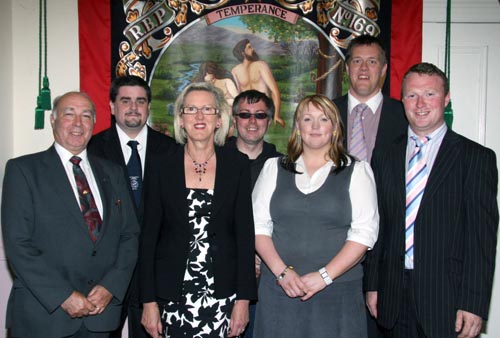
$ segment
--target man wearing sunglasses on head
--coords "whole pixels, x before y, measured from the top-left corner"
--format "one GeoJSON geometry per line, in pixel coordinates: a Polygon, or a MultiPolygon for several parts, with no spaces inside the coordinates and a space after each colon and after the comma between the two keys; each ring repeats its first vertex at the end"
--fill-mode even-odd
{"type": "MultiPolygon", "coordinates": [[[[275,145],[269,143],[264,141],[264,137],[273,119],[275,111],[275,107],[272,100],[262,92],[255,90],[248,90],[240,93],[234,100],[232,108],[233,120],[233,124],[237,132],[237,137],[231,137],[226,141],[226,146],[231,147],[236,147],[240,152],[245,154],[249,157],[251,164],[251,168],[252,190],[266,159],[283,155],[277,151],[275,145]]],[[[253,336],[253,324],[255,312],[255,302],[251,302],[250,307],[250,321],[242,337],[249,338],[253,336]]],[[[256,276],[259,277],[260,273],[260,259],[256,254],[256,276]]]]}

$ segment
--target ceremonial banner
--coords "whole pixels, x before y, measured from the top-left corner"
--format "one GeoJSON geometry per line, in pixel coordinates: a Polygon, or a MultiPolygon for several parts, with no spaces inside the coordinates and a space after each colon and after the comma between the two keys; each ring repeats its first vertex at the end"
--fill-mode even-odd
{"type": "MultiPolygon", "coordinates": [[[[173,103],[180,91],[192,81],[210,81],[223,90],[229,103],[240,91],[251,88],[260,90],[269,95],[279,109],[276,118],[265,139],[274,143],[283,151],[291,128],[293,112],[298,101],[307,94],[321,93],[333,98],[342,94],[348,86],[344,73],[344,53],[349,41],[360,34],[379,36],[390,53],[391,48],[391,2],[382,0],[304,0],[159,0],[155,1],[123,0],[79,0],[81,90],[86,91],[96,102],[98,113],[96,132],[108,127],[110,123],[108,91],[111,80],[117,76],[131,74],[143,77],[151,85],[153,93],[150,126],[162,131],[172,130],[173,103]],[[243,57],[252,62],[252,67],[243,67],[243,57]]],[[[399,24],[406,20],[402,10],[396,19],[399,24]]],[[[384,91],[389,92],[390,78],[385,81],[384,91]]]]}

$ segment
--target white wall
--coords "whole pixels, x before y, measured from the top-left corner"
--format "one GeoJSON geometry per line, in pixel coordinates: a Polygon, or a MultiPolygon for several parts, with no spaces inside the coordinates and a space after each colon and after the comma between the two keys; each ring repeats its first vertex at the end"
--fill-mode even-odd
{"type": "MultiPolygon", "coordinates": [[[[453,129],[469,138],[494,150],[497,155],[497,167],[500,166],[500,135],[497,129],[500,124],[500,102],[499,98],[500,88],[500,46],[500,3],[496,0],[453,0],[452,5],[451,51],[450,88],[454,114],[454,120],[453,129]]],[[[437,64],[444,69],[446,4],[446,0],[430,1],[424,1],[423,48],[423,60],[437,64]]],[[[486,325],[482,338],[496,338],[500,337],[500,275],[500,241],[497,246],[496,272],[489,321],[486,325]]]]}
{"type": "MultiPolygon", "coordinates": [[[[0,76],[0,91],[2,99],[0,101],[0,131],[0,178],[4,176],[4,164],[13,154],[13,95],[13,89],[12,82],[13,72],[11,67],[13,58],[12,41],[13,43],[12,26],[12,9],[10,1],[0,3],[0,45],[3,46],[3,53],[2,57],[3,61],[6,66],[2,67],[2,76],[0,76]]],[[[0,305],[0,333],[0,337],[4,337],[3,330],[5,314],[5,306],[7,299],[10,286],[10,278],[3,250],[3,246],[0,232],[0,305]]]]}
{"type": "MultiPolygon", "coordinates": [[[[3,180],[5,163],[9,158],[46,149],[52,142],[52,134],[47,111],[44,130],[34,130],[34,115],[38,90],[38,16],[39,0],[1,0],[0,5],[0,44],[2,48],[2,74],[0,78],[0,115],[2,123],[0,125],[0,176],[3,180]]],[[[48,42],[48,72],[52,94],[52,98],[67,91],[79,89],[78,33],[77,1],[52,0],[47,2],[48,42]]],[[[0,337],[6,337],[4,328],[6,307],[11,281],[4,255],[3,240],[0,244],[0,337]]]]}
{"type": "MultiPolygon", "coordinates": [[[[497,96],[500,91],[500,73],[495,65],[500,58],[500,6],[496,0],[454,0],[454,26],[452,66],[452,96],[455,113],[455,130],[492,148],[500,155],[500,136],[492,127],[500,125],[500,101],[497,96]],[[486,31],[481,42],[472,42],[479,37],[473,33],[486,31]],[[472,63],[475,68],[463,67],[464,62],[472,63]],[[474,23],[480,22],[483,26],[476,29],[474,23]],[[458,37],[467,38],[465,42],[458,37]]],[[[5,163],[9,158],[46,149],[53,142],[47,112],[44,130],[34,130],[34,112],[38,87],[38,0],[1,0],[0,5],[0,43],[2,47],[2,75],[0,79],[0,91],[2,98],[0,102],[0,177],[3,177],[5,163]]],[[[47,2],[48,10],[48,33],[49,39],[48,72],[53,98],[61,93],[79,89],[78,51],[78,30],[77,1],[52,0],[47,2]]],[[[443,65],[445,0],[434,1],[424,0],[424,46],[423,60],[443,65]]],[[[0,242],[0,337],[4,337],[5,305],[11,282],[0,242]]],[[[494,295],[492,301],[491,318],[500,318],[500,276],[495,281],[494,295]]],[[[490,320],[484,338],[500,338],[500,321],[490,320]]],[[[500,271],[500,260],[497,256],[497,271],[500,271]]]]}

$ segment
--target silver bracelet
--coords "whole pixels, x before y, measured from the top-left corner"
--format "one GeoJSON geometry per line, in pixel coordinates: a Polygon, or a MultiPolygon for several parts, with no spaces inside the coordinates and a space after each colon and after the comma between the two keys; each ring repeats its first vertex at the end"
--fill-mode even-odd
{"type": "Polygon", "coordinates": [[[323,266],[322,268],[318,270],[320,274],[327,286],[333,283],[333,281],[326,270],[325,266],[324,268],[323,266]]]}

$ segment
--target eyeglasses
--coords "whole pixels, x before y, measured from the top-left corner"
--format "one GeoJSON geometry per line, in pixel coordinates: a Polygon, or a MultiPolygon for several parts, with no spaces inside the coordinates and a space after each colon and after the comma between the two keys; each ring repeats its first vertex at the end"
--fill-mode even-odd
{"type": "Polygon", "coordinates": [[[218,113],[218,109],[214,107],[208,106],[204,106],[200,108],[198,108],[194,106],[190,106],[186,107],[182,107],[180,111],[184,114],[190,115],[194,115],[200,112],[204,115],[214,115],[218,113]]]}
{"type": "Polygon", "coordinates": [[[237,116],[242,119],[248,119],[252,117],[250,116],[254,116],[257,119],[261,120],[263,119],[267,119],[269,115],[265,112],[260,111],[253,114],[249,112],[241,112],[234,114],[237,116]]]}

